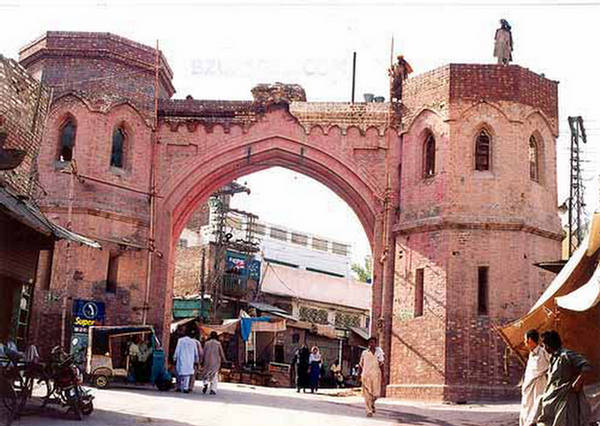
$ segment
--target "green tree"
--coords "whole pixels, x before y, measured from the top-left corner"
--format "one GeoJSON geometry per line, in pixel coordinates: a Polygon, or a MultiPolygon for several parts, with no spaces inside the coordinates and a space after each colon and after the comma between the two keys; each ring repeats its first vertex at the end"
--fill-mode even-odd
{"type": "Polygon", "coordinates": [[[372,278],[372,265],[373,267],[372,257],[369,255],[365,256],[364,265],[360,265],[359,263],[352,263],[351,269],[354,273],[357,279],[362,282],[370,282],[372,278]]]}

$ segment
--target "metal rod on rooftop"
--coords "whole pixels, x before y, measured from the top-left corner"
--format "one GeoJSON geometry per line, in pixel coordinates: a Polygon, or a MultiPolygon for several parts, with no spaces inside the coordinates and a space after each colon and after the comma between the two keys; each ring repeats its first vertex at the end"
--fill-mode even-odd
{"type": "Polygon", "coordinates": [[[356,59],[357,55],[355,50],[353,53],[353,59],[352,78],[352,83],[351,102],[354,103],[355,101],[355,87],[356,67],[356,59]]]}

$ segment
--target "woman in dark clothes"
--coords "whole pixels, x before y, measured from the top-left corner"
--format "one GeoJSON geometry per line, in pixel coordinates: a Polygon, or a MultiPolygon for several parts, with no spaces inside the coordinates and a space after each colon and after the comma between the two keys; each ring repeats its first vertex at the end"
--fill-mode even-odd
{"type": "Polygon", "coordinates": [[[310,353],[307,347],[304,345],[297,351],[295,363],[296,365],[296,382],[297,392],[299,392],[302,388],[304,393],[309,384],[309,359],[310,353]]]}

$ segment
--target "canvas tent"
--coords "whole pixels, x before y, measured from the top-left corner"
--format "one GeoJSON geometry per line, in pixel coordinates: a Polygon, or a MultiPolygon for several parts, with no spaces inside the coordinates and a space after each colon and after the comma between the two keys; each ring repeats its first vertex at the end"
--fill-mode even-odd
{"type": "Polygon", "coordinates": [[[586,377],[586,383],[591,385],[585,390],[595,401],[599,401],[600,377],[600,225],[600,213],[595,213],[590,228],[589,234],[535,304],[527,314],[512,323],[497,329],[502,338],[523,363],[527,357],[527,351],[523,342],[525,332],[530,329],[537,329],[540,333],[547,330],[556,330],[560,335],[564,346],[584,355],[592,363],[593,369],[586,377]]]}

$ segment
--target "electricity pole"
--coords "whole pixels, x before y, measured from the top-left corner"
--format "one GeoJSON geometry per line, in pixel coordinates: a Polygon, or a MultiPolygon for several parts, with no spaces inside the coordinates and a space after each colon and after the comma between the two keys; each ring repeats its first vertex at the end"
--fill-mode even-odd
{"type": "Polygon", "coordinates": [[[586,135],[582,117],[577,116],[568,118],[571,135],[570,164],[570,181],[568,205],[568,232],[569,258],[573,252],[580,244],[583,236],[582,223],[582,219],[584,215],[584,209],[585,205],[583,197],[584,188],[581,175],[580,140],[586,144],[586,135]]]}

